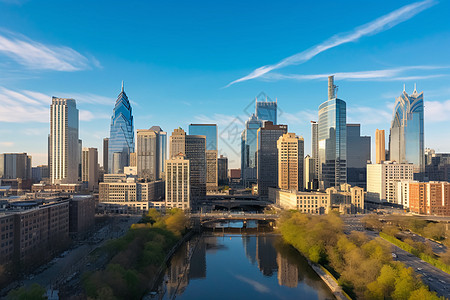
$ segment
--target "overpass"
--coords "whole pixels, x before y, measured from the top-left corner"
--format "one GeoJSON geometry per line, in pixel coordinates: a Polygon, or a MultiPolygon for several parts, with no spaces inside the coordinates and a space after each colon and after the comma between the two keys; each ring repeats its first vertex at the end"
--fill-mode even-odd
{"type": "Polygon", "coordinates": [[[245,222],[250,220],[263,221],[267,221],[272,222],[279,218],[279,215],[275,214],[251,213],[195,213],[190,215],[190,218],[198,222],[202,225],[205,225],[209,223],[213,223],[217,222],[233,220],[243,221],[245,222]]]}

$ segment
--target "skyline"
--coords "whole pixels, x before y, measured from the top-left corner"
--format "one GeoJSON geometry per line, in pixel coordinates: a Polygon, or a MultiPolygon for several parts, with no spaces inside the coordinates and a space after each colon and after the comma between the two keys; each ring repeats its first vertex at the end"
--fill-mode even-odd
{"type": "Polygon", "coordinates": [[[435,148],[437,152],[450,152],[450,141],[439,136],[439,128],[450,125],[450,88],[446,87],[449,73],[450,59],[445,51],[450,45],[450,26],[445,20],[445,13],[450,7],[450,3],[433,1],[383,3],[368,7],[357,2],[349,3],[345,7],[326,1],[318,4],[264,3],[257,5],[231,3],[224,6],[207,3],[193,7],[182,3],[174,4],[132,2],[127,8],[114,3],[107,7],[98,3],[89,3],[91,9],[84,14],[83,5],[67,4],[65,9],[48,1],[42,4],[35,1],[0,1],[0,7],[6,14],[0,22],[0,104],[0,136],[0,152],[26,152],[33,156],[33,166],[46,163],[51,96],[74,98],[80,110],[80,135],[84,147],[96,147],[102,156],[102,139],[109,136],[110,117],[123,79],[133,110],[135,129],[147,129],[156,124],[169,134],[180,125],[186,132],[190,123],[218,123],[218,153],[228,156],[230,168],[239,168],[239,143],[233,144],[226,140],[230,124],[239,125],[238,137],[243,129],[256,96],[263,91],[272,99],[277,99],[280,112],[278,124],[287,124],[290,131],[305,139],[305,155],[311,152],[310,121],[318,119],[317,108],[326,98],[326,76],[335,74],[339,97],[347,103],[348,123],[360,123],[362,134],[372,136],[372,161],[374,161],[375,128],[385,129],[387,141],[395,98],[401,95],[405,82],[407,94],[411,94],[415,81],[419,92],[424,91],[425,109],[425,147],[435,148]],[[300,65],[290,66],[265,78],[237,83],[225,88],[227,84],[251,72],[262,65],[269,65],[318,45],[341,33],[352,33],[356,28],[414,4],[415,8],[407,18],[389,28],[327,50],[300,65]],[[118,9],[122,11],[123,23],[118,25],[113,17],[118,9]],[[248,22],[249,12],[258,16],[254,25],[248,22]],[[64,14],[64,18],[53,22],[51,16],[64,14]],[[333,15],[345,16],[334,22],[333,15]],[[320,10],[325,3],[330,9],[320,10]],[[97,18],[93,24],[88,18],[97,18]],[[232,150],[226,143],[234,145],[232,150]]]}

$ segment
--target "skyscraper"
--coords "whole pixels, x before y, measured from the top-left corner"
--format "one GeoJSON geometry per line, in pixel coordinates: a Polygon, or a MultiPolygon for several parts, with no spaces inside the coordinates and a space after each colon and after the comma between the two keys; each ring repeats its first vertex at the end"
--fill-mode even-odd
{"type": "Polygon", "coordinates": [[[228,185],[228,158],[223,156],[224,155],[220,155],[220,156],[218,159],[218,185],[221,186],[228,185]]]}
{"type": "Polygon", "coordinates": [[[78,183],[80,159],[78,134],[79,127],[79,113],[74,99],[68,99],[52,97],[52,103],[50,107],[50,178],[52,184],[61,183],[78,183]]]}
{"type": "Polygon", "coordinates": [[[189,124],[189,135],[198,135],[206,137],[206,161],[207,165],[206,186],[207,191],[217,191],[218,187],[218,162],[217,157],[218,153],[217,144],[217,124],[189,124]]]}
{"type": "Polygon", "coordinates": [[[393,113],[393,119],[391,123],[389,142],[389,150],[390,160],[400,163],[410,163],[414,164],[414,173],[424,173],[424,112],[423,91],[419,94],[414,86],[413,94],[409,95],[403,90],[402,94],[396,98],[393,113]]]}
{"type": "Polygon", "coordinates": [[[304,139],[295,135],[295,133],[285,133],[277,140],[278,158],[278,188],[286,190],[295,190],[299,191],[303,190],[303,176],[304,146],[304,139]]]}
{"type": "Polygon", "coordinates": [[[158,126],[154,126],[148,130],[137,130],[137,145],[136,149],[137,171],[138,177],[153,181],[163,178],[163,165],[166,158],[166,133],[158,126]]]}
{"type": "Polygon", "coordinates": [[[82,181],[86,183],[89,191],[95,191],[98,187],[98,153],[97,148],[90,148],[84,147],[82,151],[82,181]]]}
{"type": "Polygon", "coordinates": [[[241,135],[241,174],[243,181],[244,186],[249,187],[256,182],[257,176],[257,159],[256,155],[257,145],[257,133],[258,129],[262,126],[262,121],[260,120],[254,114],[245,122],[245,128],[241,135]]]}
{"type": "Polygon", "coordinates": [[[0,155],[0,178],[7,179],[14,179],[19,178],[25,180],[32,179],[32,172],[31,170],[32,166],[31,162],[32,160],[31,156],[27,155],[27,153],[4,153],[0,155]]]}
{"type": "Polygon", "coordinates": [[[313,180],[314,178],[317,182],[318,181],[319,173],[319,155],[318,134],[318,123],[315,121],[311,121],[311,158],[314,159],[314,169],[313,180]]]}
{"type": "Polygon", "coordinates": [[[304,185],[305,189],[312,190],[317,190],[318,188],[318,182],[316,178],[315,180],[315,165],[316,167],[315,159],[311,157],[307,154],[304,160],[304,174],[303,172],[304,178],[304,185]]]}
{"type": "Polygon", "coordinates": [[[104,138],[103,141],[103,169],[105,174],[109,173],[108,172],[108,148],[109,138],[104,138]]]}
{"type": "Polygon", "coordinates": [[[179,128],[174,130],[170,138],[170,147],[171,159],[181,153],[185,155],[185,158],[189,160],[190,170],[190,198],[194,205],[199,200],[203,200],[206,194],[206,140],[205,136],[199,135],[187,135],[183,129],[179,128]]]}
{"type": "Polygon", "coordinates": [[[108,173],[123,173],[124,167],[129,165],[129,157],[130,153],[134,152],[134,135],[132,109],[130,103],[124,90],[123,81],[122,84],[122,88],[120,94],[118,95],[111,119],[110,134],[108,149],[108,166],[109,170],[108,173]]]}
{"type": "Polygon", "coordinates": [[[322,189],[326,189],[330,187],[340,188],[340,184],[347,182],[347,144],[346,109],[346,102],[337,98],[335,94],[336,87],[334,84],[334,76],[328,76],[328,100],[323,103],[319,106],[318,140],[319,150],[319,181],[322,189]]]}
{"type": "Polygon", "coordinates": [[[275,126],[277,123],[277,101],[272,101],[268,96],[263,93],[261,93],[256,99],[255,110],[255,114],[258,119],[262,121],[268,121],[272,122],[275,126]]]}
{"type": "Polygon", "coordinates": [[[371,158],[371,140],[370,136],[361,136],[360,131],[360,124],[347,124],[347,181],[350,185],[365,188],[366,186],[366,169],[367,163],[371,158]]]}
{"type": "Polygon", "coordinates": [[[386,160],[385,145],[385,131],[383,130],[376,129],[376,163],[379,164],[386,160]]]}
{"type": "Polygon", "coordinates": [[[264,126],[258,129],[257,142],[257,173],[258,193],[261,198],[268,198],[268,188],[271,187],[276,188],[278,185],[278,155],[277,142],[280,137],[287,132],[287,125],[275,125],[270,121],[265,121],[264,126]]]}
{"type": "Polygon", "coordinates": [[[190,163],[183,153],[178,154],[170,159],[165,161],[165,166],[166,172],[165,177],[166,181],[165,186],[165,199],[167,207],[180,208],[184,210],[187,210],[191,208],[191,199],[190,194],[191,190],[190,185],[190,163]]]}

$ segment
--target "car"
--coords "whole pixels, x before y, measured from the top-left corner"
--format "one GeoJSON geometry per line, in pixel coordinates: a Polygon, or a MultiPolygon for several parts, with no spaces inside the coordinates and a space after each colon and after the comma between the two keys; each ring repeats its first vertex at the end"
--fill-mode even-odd
{"type": "Polygon", "coordinates": [[[396,253],[392,253],[392,257],[395,258],[397,258],[397,254],[396,253]]]}
{"type": "Polygon", "coordinates": [[[420,267],[416,269],[419,271],[423,270],[423,268],[420,268],[420,267]]]}

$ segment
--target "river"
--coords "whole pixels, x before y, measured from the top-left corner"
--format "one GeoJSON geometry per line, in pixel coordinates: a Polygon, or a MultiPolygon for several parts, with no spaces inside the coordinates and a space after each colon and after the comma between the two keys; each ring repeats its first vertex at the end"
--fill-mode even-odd
{"type": "MultiPolygon", "coordinates": [[[[182,245],[172,257],[161,284],[157,295],[154,295],[154,299],[251,299],[320,299],[334,299],[333,295],[324,283],[311,268],[303,257],[294,249],[283,242],[280,236],[273,233],[248,234],[244,232],[239,234],[217,233],[208,232],[196,236],[182,245]]],[[[221,226],[237,227],[242,226],[242,222],[232,222],[221,226]]],[[[246,228],[253,227],[250,222],[246,228]]]]}

